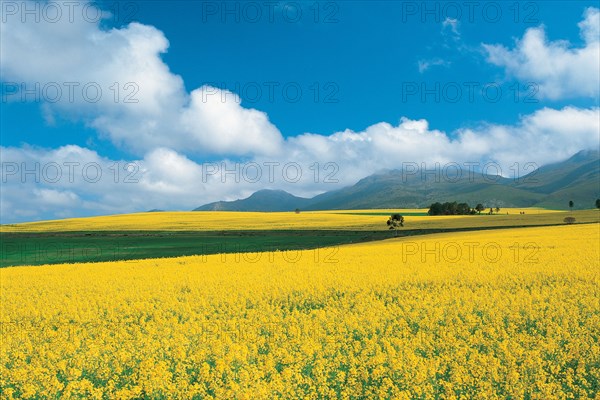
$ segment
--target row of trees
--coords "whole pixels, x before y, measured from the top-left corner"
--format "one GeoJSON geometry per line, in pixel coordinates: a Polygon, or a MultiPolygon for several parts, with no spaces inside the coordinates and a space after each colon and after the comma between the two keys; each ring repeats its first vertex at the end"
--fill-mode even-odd
{"type": "MultiPolygon", "coordinates": [[[[437,202],[430,205],[428,213],[430,215],[470,215],[479,214],[486,209],[481,203],[477,204],[475,208],[471,208],[467,203],[447,202],[443,203],[437,202]]],[[[493,208],[489,208],[489,212],[491,215],[494,211],[493,208]]],[[[498,213],[500,210],[500,208],[496,207],[494,212],[498,213]]]]}
{"type": "MultiPolygon", "coordinates": [[[[430,205],[428,213],[430,215],[470,215],[479,214],[486,209],[481,203],[477,204],[475,208],[471,208],[467,203],[447,202],[443,203],[437,202],[430,205]]],[[[489,215],[494,212],[499,213],[500,209],[501,208],[498,207],[489,209],[489,215]]],[[[600,199],[596,199],[595,206],[600,210],[600,199]]],[[[571,200],[568,204],[570,209],[572,210],[574,206],[574,202],[571,200]]]]}

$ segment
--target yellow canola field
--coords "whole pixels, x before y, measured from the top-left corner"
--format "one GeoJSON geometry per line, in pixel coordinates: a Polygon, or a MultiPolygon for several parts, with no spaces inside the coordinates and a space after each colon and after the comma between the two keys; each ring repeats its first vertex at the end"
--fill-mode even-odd
{"type": "MultiPolygon", "coordinates": [[[[199,230],[205,231],[242,230],[316,230],[320,229],[333,230],[386,230],[387,214],[379,215],[388,212],[411,213],[424,211],[418,210],[369,210],[302,212],[298,214],[291,212],[275,212],[271,213],[245,212],[161,212],[126,214],[1,225],[0,232],[53,232],[76,231],[176,231],[199,230]]],[[[600,214],[599,210],[589,210],[569,212],[535,209],[525,209],[527,214],[521,215],[511,209],[496,215],[442,216],[424,216],[406,215],[405,220],[405,229],[430,229],[549,224],[562,224],[565,216],[574,216],[578,222],[600,222],[600,214]]]]}
{"type": "Polygon", "coordinates": [[[212,255],[106,263],[4,268],[0,270],[2,341],[0,357],[0,391],[2,398],[181,399],[373,398],[390,399],[526,398],[535,399],[598,398],[600,389],[599,224],[431,235],[299,252],[212,255]]]}
{"type": "Polygon", "coordinates": [[[265,230],[288,229],[360,229],[369,227],[381,229],[385,224],[385,219],[381,222],[384,217],[380,216],[317,213],[275,212],[271,213],[249,212],[159,212],[126,214],[36,222],[7,225],[1,226],[2,232],[86,231],[91,230],[100,231],[164,230],[180,231],[191,230],[265,230]]]}

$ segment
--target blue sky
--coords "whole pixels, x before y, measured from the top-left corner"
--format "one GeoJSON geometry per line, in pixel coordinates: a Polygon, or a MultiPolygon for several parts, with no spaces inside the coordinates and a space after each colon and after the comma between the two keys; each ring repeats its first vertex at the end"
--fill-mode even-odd
{"type": "MultiPolygon", "coordinates": [[[[544,101],[533,96],[528,84],[505,76],[503,69],[485,62],[479,43],[499,43],[509,47],[527,28],[545,25],[549,39],[568,40],[576,46],[582,44],[577,24],[584,9],[598,2],[568,1],[523,2],[518,8],[511,2],[483,3],[469,14],[468,3],[455,2],[459,7],[432,1],[424,11],[421,2],[366,2],[356,1],[334,2],[298,2],[302,14],[298,19],[294,10],[286,14],[274,5],[272,21],[269,12],[270,8],[260,3],[232,3],[193,1],[153,1],[116,3],[100,2],[107,10],[117,10],[117,14],[106,21],[107,25],[118,27],[131,20],[154,26],[163,31],[171,45],[163,58],[173,72],[182,76],[188,90],[207,84],[215,84],[240,93],[244,105],[265,111],[284,136],[293,136],[308,132],[330,134],[347,128],[358,131],[380,121],[396,122],[403,116],[428,119],[431,126],[448,132],[483,120],[498,123],[514,123],[520,114],[531,112],[545,105],[559,107],[569,104],[584,106],[597,105],[597,98],[544,101]],[[459,36],[442,22],[457,15],[457,11],[463,14],[457,25],[459,36]],[[419,72],[419,62],[429,62],[441,59],[445,64],[432,66],[423,72],[419,72]],[[431,94],[423,94],[426,89],[440,93],[439,101],[431,94]],[[469,82],[475,82],[480,86],[472,86],[473,99],[469,98],[469,82]],[[496,102],[496,84],[503,90],[496,102]],[[303,91],[296,102],[297,86],[303,91]],[[287,98],[282,88],[290,84],[287,98]],[[223,15],[223,7],[229,7],[230,14],[223,15]],[[254,23],[256,9],[262,13],[254,23]],[[484,92],[485,83],[493,86],[484,92]]],[[[75,143],[85,145],[94,132],[88,132],[83,125],[64,120],[53,127],[47,126],[37,104],[4,104],[3,132],[20,132],[3,135],[3,145],[17,145],[24,141],[47,146],[75,143]]],[[[111,147],[94,142],[111,157],[119,154],[111,147]]]]}
{"type": "Polygon", "coordinates": [[[503,166],[530,161],[540,164],[556,161],[579,149],[598,146],[598,130],[594,122],[598,115],[598,3],[593,1],[481,2],[471,10],[468,2],[356,1],[322,2],[260,2],[164,1],[79,3],[71,22],[64,3],[52,3],[64,13],[54,20],[47,3],[15,2],[17,8],[2,6],[2,163],[68,162],[72,159],[104,165],[134,163],[140,168],[140,184],[131,190],[81,182],[34,182],[18,173],[3,177],[3,184],[14,183],[13,197],[2,194],[4,221],[143,210],[151,208],[185,209],[222,198],[236,198],[266,187],[281,188],[305,196],[351,183],[382,168],[397,168],[401,162],[468,161],[493,160],[503,166]],[[305,172],[311,164],[332,162],[339,166],[338,183],[329,186],[318,180],[241,182],[218,179],[215,186],[201,176],[207,162],[299,162],[305,172]],[[103,92],[100,102],[67,101],[65,94],[54,104],[41,88],[73,81],[80,85],[95,82],[103,92]],[[537,144],[549,137],[555,145],[541,146],[523,158],[521,144],[509,145],[516,138],[537,144]],[[125,84],[135,83],[137,104],[124,104],[125,84]],[[104,19],[84,18],[80,9],[97,10],[111,11],[104,19]],[[35,214],[21,209],[16,198],[37,198],[27,207],[41,210],[35,214]],[[17,84],[37,91],[40,100],[14,91],[17,84]],[[398,144],[397,159],[391,162],[385,151],[398,144]],[[118,102],[105,101],[115,94],[112,82],[119,85],[118,102]],[[124,192],[123,198],[105,192],[124,192]],[[35,11],[23,15],[25,6],[35,11]]]}

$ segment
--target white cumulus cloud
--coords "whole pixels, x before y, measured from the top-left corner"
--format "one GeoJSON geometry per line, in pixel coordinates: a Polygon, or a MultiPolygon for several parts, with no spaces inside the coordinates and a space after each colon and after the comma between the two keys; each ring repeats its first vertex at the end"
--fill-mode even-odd
{"type": "MultiPolygon", "coordinates": [[[[101,29],[100,21],[91,23],[80,13],[74,12],[72,21],[66,17],[54,22],[42,17],[39,22],[22,23],[20,14],[3,16],[0,26],[1,45],[0,66],[5,87],[22,86],[38,92],[46,115],[51,118],[53,111],[67,113],[83,119],[115,144],[140,155],[157,147],[165,147],[197,154],[228,154],[232,155],[267,154],[277,151],[282,141],[281,133],[270,121],[264,112],[242,107],[238,97],[210,87],[199,88],[189,93],[185,90],[182,78],[171,72],[160,56],[168,51],[169,42],[161,31],[151,26],[133,22],[123,28],[101,29]]],[[[15,93],[7,96],[8,100],[23,99],[23,94],[15,93]]],[[[64,10],[68,2],[52,2],[64,10]]],[[[30,7],[33,2],[25,1],[21,7],[30,7]]]]}
{"type": "Polygon", "coordinates": [[[584,47],[575,47],[565,40],[549,41],[546,36],[544,27],[532,28],[528,29],[522,38],[517,40],[514,49],[509,49],[502,45],[483,44],[483,47],[487,54],[487,58],[490,63],[504,68],[509,75],[523,81],[531,82],[539,86],[539,97],[551,99],[575,98],[579,97],[598,98],[600,90],[600,9],[591,7],[585,10],[583,19],[579,24],[580,32],[584,42],[584,47]]]}

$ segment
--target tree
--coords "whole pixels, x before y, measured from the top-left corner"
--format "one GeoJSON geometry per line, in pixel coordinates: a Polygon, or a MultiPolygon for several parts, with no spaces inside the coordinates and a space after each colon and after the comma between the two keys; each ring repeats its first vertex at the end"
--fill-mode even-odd
{"type": "Polygon", "coordinates": [[[500,208],[498,207],[496,207],[495,210],[497,214],[500,212],[500,208]]]}
{"type": "Polygon", "coordinates": [[[300,213],[300,209],[298,208],[296,208],[295,211],[296,214],[299,214],[300,213]]]}
{"type": "Polygon", "coordinates": [[[458,206],[457,202],[450,202],[448,206],[448,210],[447,214],[450,215],[457,215],[458,213],[458,206]]]}
{"type": "Polygon", "coordinates": [[[572,212],[573,205],[574,207],[574,203],[571,199],[569,202],[569,206],[572,212]]]}
{"type": "Polygon", "coordinates": [[[600,209],[600,198],[598,198],[597,200],[596,198],[595,204],[596,208],[600,209]]]}
{"type": "Polygon", "coordinates": [[[476,205],[475,209],[480,215],[482,210],[483,211],[486,208],[480,203],[476,205]]]}
{"type": "Polygon", "coordinates": [[[398,214],[392,214],[389,219],[388,218],[387,224],[390,230],[394,230],[395,232],[395,236],[399,235],[398,234],[398,229],[403,226],[404,222],[404,218],[402,215],[398,214]]]}
{"type": "Polygon", "coordinates": [[[435,202],[437,203],[432,203],[428,211],[428,215],[466,215],[470,214],[470,208],[467,203],[447,202],[443,203],[435,202]]]}
{"type": "Polygon", "coordinates": [[[437,202],[432,204],[431,204],[430,208],[428,212],[429,215],[441,215],[443,211],[443,207],[441,203],[437,202]]]}
{"type": "Polygon", "coordinates": [[[489,215],[492,215],[493,213],[493,208],[491,207],[490,206],[489,215]]]}
{"type": "Polygon", "coordinates": [[[457,211],[458,215],[468,215],[470,211],[470,208],[468,204],[466,203],[459,203],[457,206],[457,211]]]}

